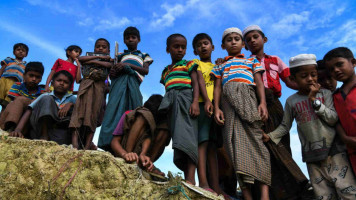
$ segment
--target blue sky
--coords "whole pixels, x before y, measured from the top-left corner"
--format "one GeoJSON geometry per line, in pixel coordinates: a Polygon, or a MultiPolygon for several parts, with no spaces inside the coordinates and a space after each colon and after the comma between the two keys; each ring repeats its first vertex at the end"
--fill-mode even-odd
{"type": "MultiPolygon", "coordinates": [[[[26,61],[42,61],[45,67],[45,73],[41,83],[45,82],[52,66],[57,58],[65,58],[65,47],[74,44],[81,46],[84,52],[93,51],[95,40],[100,37],[108,39],[112,45],[111,50],[111,57],[114,53],[114,42],[118,40],[121,52],[125,47],[122,34],[126,26],[135,26],[141,31],[141,41],[139,49],[150,54],[154,61],[150,68],[150,72],[140,87],[145,100],[153,93],[164,94],[164,87],[159,84],[160,75],[164,67],[171,62],[170,57],[165,51],[165,40],[171,33],[181,33],[187,37],[188,45],[186,59],[191,59],[195,58],[191,44],[192,39],[197,33],[204,32],[210,34],[216,47],[211,58],[225,57],[226,53],[220,48],[222,32],[228,27],[237,27],[242,29],[251,24],[257,24],[262,28],[269,39],[265,46],[265,52],[272,55],[278,55],[287,65],[289,58],[301,53],[314,53],[320,60],[326,52],[338,46],[346,46],[356,53],[356,4],[354,0],[337,1],[333,0],[292,1],[266,0],[257,1],[243,0],[195,0],[155,1],[149,0],[135,1],[114,0],[109,1],[99,0],[38,0],[6,1],[2,0],[0,4],[0,39],[1,43],[0,54],[1,59],[12,55],[12,48],[15,43],[22,42],[27,44],[30,50],[26,61]]],[[[300,144],[294,123],[291,133],[293,156],[306,174],[306,169],[301,160],[300,144]]],[[[165,172],[169,171],[178,172],[172,162],[172,148],[168,148],[156,165],[165,172]]],[[[295,92],[283,86],[281,101],[283,105],[286,98],[295,92]]],[[[247,56],[250,52],[243,51],[247,56]]]]}

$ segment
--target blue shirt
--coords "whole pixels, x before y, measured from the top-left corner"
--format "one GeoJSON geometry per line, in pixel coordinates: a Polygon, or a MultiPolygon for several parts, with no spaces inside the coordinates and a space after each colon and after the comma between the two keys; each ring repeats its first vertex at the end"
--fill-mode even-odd
{"type": "MultiPolygon", "coordinates": [[[[68,93],[63,96],[62,99],[60,99],[56,96],[55,95],[53,91],[50,93],[45,93],[41,95],[28,106],[32,108],[41,100],[39,99],[43,98],[45,96],[49,96],[47,95],[53,96],[53,98],[57,105],[59,109],[63,108],[67,103],[73,103],[73,105],[76,101],[76,97],[71,93],[68,93]]],[[[47,108],[42,108],[45,109],[47,108]]]]}

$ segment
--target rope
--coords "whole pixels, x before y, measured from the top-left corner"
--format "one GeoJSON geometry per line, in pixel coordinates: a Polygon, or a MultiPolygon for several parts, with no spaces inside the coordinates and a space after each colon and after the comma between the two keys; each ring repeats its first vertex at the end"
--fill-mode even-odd
{"type": "Polygon", "coordinates": [[[182,194],[187,198],[185,199],[191,200],[185,192],[184,188],[179,184],[180,185],[169,187],[167,190],[169,195],[170,194],[176,194],[180,192],[182,192],[182,194]]]}

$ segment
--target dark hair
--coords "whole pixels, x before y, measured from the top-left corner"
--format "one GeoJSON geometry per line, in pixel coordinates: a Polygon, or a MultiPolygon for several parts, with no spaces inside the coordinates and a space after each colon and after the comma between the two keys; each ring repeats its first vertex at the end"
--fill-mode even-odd
{"type": "MultiPolygon", "coordinates": [[[[224,36],[224,38],[222,40],[222,44],[224,44],[224,41],[227,36],[233,33],[235,33],[236,32],[232,32],[232,33],[230,33],[224,36]]],[[[243,36],[237,33],[241,38],[242,41],[243,39],[243,36]]],[[[244,42],[245,41],[243,41],[243,42],[244,42]]]]}
{"type": "Polygon", "coordinates": [[[30,62],[28,63],[27,64],[25,68],[25,73],[32,71],[40,73],[42,76],[44,72],[44,67],[42,63],[40,62],[30,62]]]}
{"type": "Polygon", "coordinates": [[[13,50],[14,52],[16,48],[17,49],[19,47],[24,48],[26,50],[26,54],[28,54],[29,50],[28,46],[26,44],[22,43],[18,43],[13,46],[13,50]]]}
{"type": "Polygon", "coordinates": [[[184,38],[186,41],[186,37],[184,35],[178,33],[172,34],[167,38],[166,44],[168,48],[172,42],[173,39],[180,37],[184,38]]]}
{"type": "Polygon", "coordinates": [[[65,70],[61,70],[57,72],[53,75],[52,80],[53,81],[60,75],[62,74],[68,78],[71,86],[74,81],[74,80],[73,76],[67,71],[65,70]]]}
{"type": "Polygon", "coordinates": [[[212,45],[213,43],[211,38],[208,34],[204,33],[200,33],[198,34],[193,38],[192,45],[194,50],[196,49],[195,47],[198,42],[199,41],[203,39],[205,39],[209,40],[212,45]]]}
{"type": "MultiPolygon", "coordinates": [[[[264,33],[262,31],[258,30],[252,30],[248,32],[245,34],[245,36],[251,32],[253,31],[257,31],[261,36],[263,38],[265,38],[266,37],[264,33]]],[[[245,37],[243,37],[243,40],[245,40],[245,37]]]]}
{"type": "Polygon", "coordinates": [[[163,96],[158,94],[153,94],[155,95],[151,95],[148,100],[144,103],[143,107],[144,107],[150,110],[150,111],[153,115],[156,121],[157,121],[158,117],[158,109],[160,105],[163,98],[163,96]]]}
{"type": "Polygon", "coordinates": [[[110,49],[110,45],[109,41],[104,38],[100,38],[96,40],[95,45],[96,47],[97,42],[102,41],[106,42],[108,46],[108,49],[110,49]]]}
{"type": "Polygon", "coordinates": [[[82,52],[82,50],[79,46],[75,45],[71,45],[69,46],[65,49],[66,53],[66,57],[68,58],[69,57],[68,52],[69,50],[70,52],[74,50],[79,50],[80,54],[79,52],[79,56],[82,52]]]}
{"type": "Polygon", "coordinates": [[[317,68],[318,72],[320,70],[326,70],[325,62],[322,60],[318,60],[317,63],[317,68]]]}
{"type": "Polygon", "coordinates": [[[339,48],[335,48],[331,50],[325,55],[323,59],[325,61],[323,62],[328,61],[334,58],[341,57],[347,59],[353,59],[354,57],[354,56],[351,50],[345,47],[337,47],[339,48]]]}
{"type": "Polygon", "coordinates": [[[140,34],[139,30],[135,27],[129,26],[131,27],[127,27],[124,32],[123,35],[124,38],[129,35],[134,35],[138,37],[139,40],[140,38],[140,34]]]}

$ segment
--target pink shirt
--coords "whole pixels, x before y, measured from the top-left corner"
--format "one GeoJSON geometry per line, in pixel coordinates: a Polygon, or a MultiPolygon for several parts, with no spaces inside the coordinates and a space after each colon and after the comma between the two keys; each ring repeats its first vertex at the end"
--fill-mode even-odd
{"type": "Polygon", "coordinates": [[[112,134],[112,135],[117,136],[122,136],[124,133],[124,126],[126,115],[132,111],[133,110],[128,110],[130,111],[126,111],[121,117],[117,125],[117,126],[112,134]]]}

